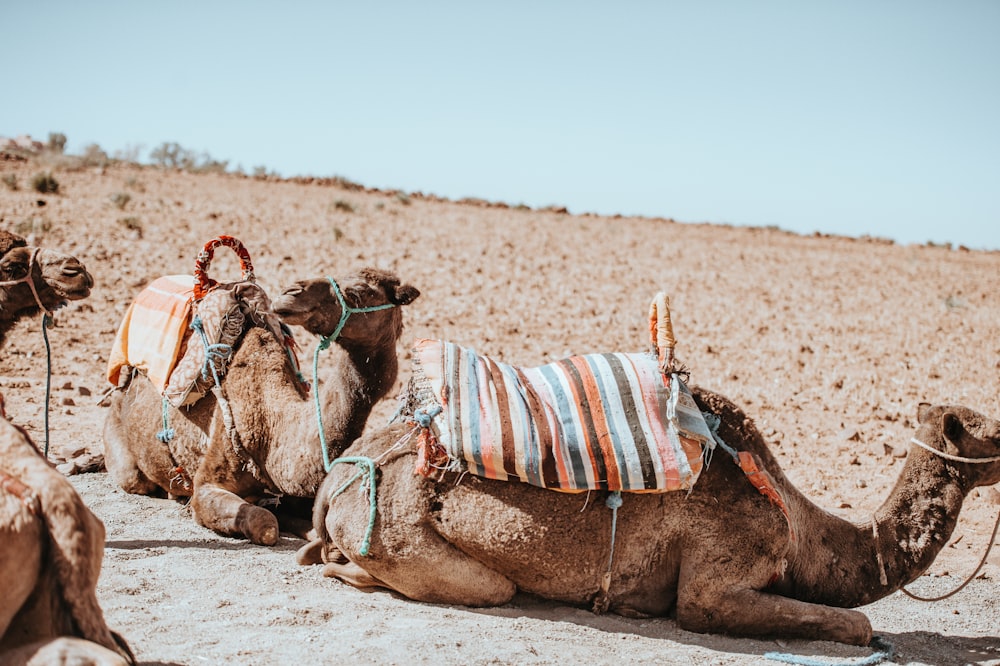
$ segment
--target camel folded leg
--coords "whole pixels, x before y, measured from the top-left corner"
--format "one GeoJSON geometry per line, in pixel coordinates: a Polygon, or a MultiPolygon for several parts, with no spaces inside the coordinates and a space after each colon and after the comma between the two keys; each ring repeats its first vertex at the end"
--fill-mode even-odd
{"type": "Polygon", "coordinates": [[[833,641],[857,645],[868,645],[872,638],[871,624],[866,616],[858,611],[810,603],[748,588],[736,589],[715,590],[712,594],[692,594],[690,590],[682,591],[678,599],[677,620],[680,628],[701,633],[722,633],[745,636],[760,636],[775,635],[833,641]]]}
{"type": "Polygon", "coordinates": [[[198,523],[221,534],[249,539],[252,543],[271,546],[277,543],[279,532],[278,519],[268,510],[249,503],[238,495],[216,485],[197,483],[192,499],[192,507],[195,518],[198,523]]]}
{"type": "MultiPolygon", "coordinates": [[[[502,605],[510,600],[516,592],[516,585],[506,577],[455,548],[434,531],[427,528],[420,530],[410,526],[403,548],[386,548],[381,544],[372,543],[372,552],[366,557],[340,543],[335,547],[351,561],[347,563],[331,562],[324,569],[324,575],[338,578],[347,583],[360,587],[381,586],[395,591],[411,599],[424,602],[482,607],[502,605]]],[[[338,552],[331,547],[328,552],[338,552]]]]}

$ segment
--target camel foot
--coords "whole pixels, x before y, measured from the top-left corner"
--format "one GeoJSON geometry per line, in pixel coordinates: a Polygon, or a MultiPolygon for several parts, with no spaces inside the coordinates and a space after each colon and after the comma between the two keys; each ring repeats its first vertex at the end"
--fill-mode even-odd
{"type": "Polygon", "coordinates": [[[279,524],[277,518],[268,510],[245,503],[238,511],[236,519],[237,529],[253,543],[260,545],[271,546],[277,544],[279,533],[279,524]]]}
{"type": "Polygon", "coordinates": [[[329,563],[324,566],[323,571],[324,577],[329,577],[336,578],[359,589],[367,589],[381,587],[389,589],[393,589],[381,581],[370,574],[358,565],[348,561],[345,563],[329,563]]]}
{"type": "Polygon", "coordinates": [[[296,562],[300,565],[305,566],[324,563],[322,555],[323,549],[323,541],[319,539],[314,539],[299,549],[296,553],[296,562]]]}

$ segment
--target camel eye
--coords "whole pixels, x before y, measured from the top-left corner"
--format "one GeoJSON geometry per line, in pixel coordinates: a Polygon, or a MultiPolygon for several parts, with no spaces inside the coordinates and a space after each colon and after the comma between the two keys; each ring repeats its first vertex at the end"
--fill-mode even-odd
{"type": "Polygon", "coordinates": [[[13,262],[0,266],[0,273],[8,280],[16,280],[25,277],[28,273],[28,268],[27,264],[18,262],[13,262]]]}

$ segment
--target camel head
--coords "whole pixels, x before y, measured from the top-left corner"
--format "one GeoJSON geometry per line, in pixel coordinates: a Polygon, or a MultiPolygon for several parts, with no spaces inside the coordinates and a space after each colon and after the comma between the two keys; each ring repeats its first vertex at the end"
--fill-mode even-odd
{"type": "Polygon", "coordinates": [[[361,344],[367,346],[383,344],[387,339],[396,340],[402,333],[402,318],[399,306],[408,305],[421,294],[415,287],[402,283],[393,273],[375,268],[365,268],[352,275],[336,279],[322,277],[299,281],[283,291],[272,303],[273,310],[286,324],[299,325],[315,335],[332,338],[342,345],[361,344]]]}
{"type": "Polygon", "coordinates": [[[913,440],[914,444],[937,451],[942,458],[962,465],[963,476],[971,482],[971,487],[992,485],[1000,482],[1000,422],[961,406],[933,406],[922,402],[918,407],[918,420],[920,427],[913,440]]]}
{"type": "Polygon", "coordinates": [[[0,305],[7,316],[33,314],[38,311],[39,303],[48,311],[55,310],[70,301],[87,298],[94,284],[93,278],[80,261],[75,257],[52,250],[29,246],[23,238],[9,232],[0,230],[0,305]]]}

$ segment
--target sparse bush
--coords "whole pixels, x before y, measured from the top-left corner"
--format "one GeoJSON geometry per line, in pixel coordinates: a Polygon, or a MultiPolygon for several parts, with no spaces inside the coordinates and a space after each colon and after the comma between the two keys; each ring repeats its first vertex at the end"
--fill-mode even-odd
{"type": "Polygon", "coordinates": [[[126,192],[117,192],[112,194],[110,198],[112,202],[118,209],[123,210],[130,201],[132,196],[126,192]]]}
{"type": "Polygon", "coordinates": [[[125,186],[138,192],[145,192],[145,187],[142,182],[135,177],[130,175],[125,182],[125,186]]]}
{"type": "Polygon", "coordinates": [[[11,190],[18,190],[18,180],[16,174],[11,173],[7,174],[3,177],[3,183],[11,190]]]}
{"type": "Polygon", "coordinates": [[[397,201],[404,205],[410,205],[411,201],[410,197],[405,193],[400,192],[396,194],[397,201]]]}
{"type": "Polygon", "coordinates": [[[114,152],[114,159],[125,163],[135,164],[139,162],[140,156],[144,149],[143,144],[132,145],[134,144],[127,144],[125,148],[114,152]]]}
{"type": "Polygon", "coordinates": [[[150,158],[154,163],[160,166],[170,168],[187,168],[194,163],[194,154],[189,150],[185,149],[175,142],[165,142],[150,152],[150,158]]]}
{"type": "Polygon", "coordinates": [[[109,164],[110,160],[106,152],[97,144],[93,143],[86,146],[81,157],[82,166],[93,167],[103,167],[109,164]]]}
{"type": "Polygon", "coordinates": [[[340,228],[335,226],[332,230],[333,231],[334,241],[340,241],[344,236],[344,232],[340,228]]]}
{"type": "Polygon", "coordinates": [[[140,218],[134,216],[126,216],[128,217],[119,218],[118,223],[128,230],[135,232],[140,237],[142,237],[143,229],[140,218]]]}
{"type": "Polygon", "coordinates": [[[355,213],[356,209],[354,205],[347,201],[341,199],[337,199],[333,205],[335,210],[351,213],[355,213]]]}
{"type": "Polygon", "coordinates": [[[184,148],[175,142],[166,142],[150,152],[150,159],[156,164],[163,167],[180,169],[186,171],[198,173],[225,173],[228,167],[228,160],[217,160],[211,157],[207,152],[199,155],[192,151],[184,148]]]}
{"type": "Polygon", "coordinates": [[[59,187],[58,181],[49,172],[40,172],[35,175],[32,180],[32,186],[35,191],[44,194],[49,193],[53,194],[58,193],[59,187]]]}
{"type": "Polygon", "coordinates": [[[65,134],[58,132],[50,132],[48,138],[47,149],[55,153],[64,154],[65,148],[67,142],[67,138],[65,134]]]}

